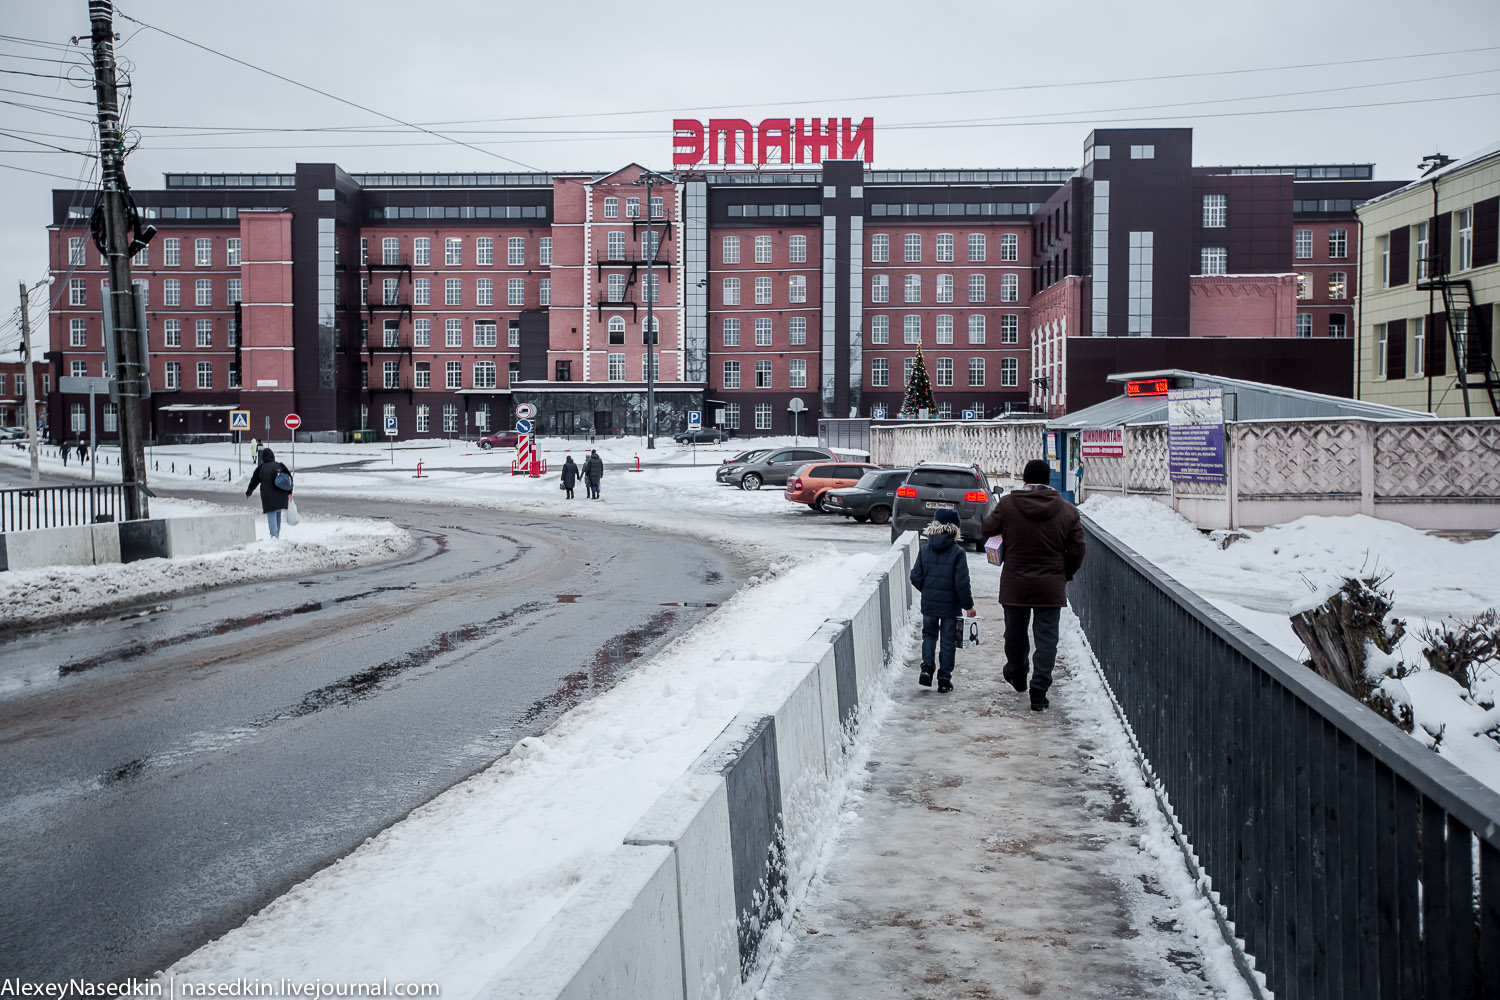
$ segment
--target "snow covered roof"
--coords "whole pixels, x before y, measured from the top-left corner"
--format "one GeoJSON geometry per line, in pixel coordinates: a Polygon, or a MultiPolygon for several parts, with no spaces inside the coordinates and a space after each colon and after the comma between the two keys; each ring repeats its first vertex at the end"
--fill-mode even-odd
{"type": "MultiPolygon", "coordinates": [[[[1393,420],[1434,419],[1433,414],[1269,384],[1175,369],[1110,375],[1108,381],[1120,383],[1145,379],[1170,378],[1173,388],[1196,388],[1219,387],[1234,395],[1235,403],[1226,405],[1226,416],[1238,420],[1302,418],[1309,419],[1345,417],[1393,420]]],[[[1130,424],[1158,423],[1167,421],[1168,396],[1121,396],[1049,421],[1048,428],[1055,429],[1109,427],[1130,424]]]]}
{"type": "Polygon", "coordinates": [[[1500,156],[1500,139],[1487,146],[1432,171],[1418,179],[1393,190],[1366,200],[1361,207],[1368,206],[1423,186],[1449,173],[1470,167],[1500,156]]]}

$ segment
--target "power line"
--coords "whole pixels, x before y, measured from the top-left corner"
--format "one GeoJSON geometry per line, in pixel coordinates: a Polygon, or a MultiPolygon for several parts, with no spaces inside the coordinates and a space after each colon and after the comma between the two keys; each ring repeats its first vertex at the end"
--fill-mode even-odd
{"type": "Polygon", "coordinates": [[[0,99],[0,104],[16,107],[73,121],[77,121],[92,125],[95,124],[92,120],[77,114],[71,114],[59,109],[44,107],[6,99],[0,99]]]}
{"type": "Polygon", "coordinates": [[[46,147],[51,150],[66,153],[74,153],[78,155],[89,156],[88,152],[67,149],[56,145],[9,132],[0,129],[0,136],[2,136],[15,139],[19,141],[23,141],[46,147]]]}
{"type": "Polygon", "coordinates": [[[435,137],[505,161],[528,170],[537,171],[538,168],[498,153],[434,131],[346,99],[265,68],[243,60],[135,18],[116,9],[119,17],[168,36],[186,44],[274,78],[355,108],[435,137]]]}
{"type": "Polygon", "coordinates": [[[28,44],[41,47],[62,49],[71,52],[80,52],[76,46],[70,43],[50,41],[0,33],[0,41],[22,44],[28,44]]]}
{"type": "Polygon", "coordinates": [[[9,93],[36,98],[92,106],[92,101],[76,98],[70,98],[9,88],[0,87],[0,92],[9,93]]]}

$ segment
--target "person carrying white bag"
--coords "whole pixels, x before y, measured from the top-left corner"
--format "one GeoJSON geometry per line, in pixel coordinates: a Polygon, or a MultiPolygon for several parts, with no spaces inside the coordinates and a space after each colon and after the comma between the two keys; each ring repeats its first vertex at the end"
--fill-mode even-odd
{"type": "Polygon", "coordinates": [[[289,469],[283,464],[275,460],[272,449],[263,446],[260,453],[261,461],[252,474],[245,495],[248,499],[256,489],[260,488],[262,508],[267,517],[270,533],[273,538],[279,537],[281,522],[284,513],[288,514],[287,520],[290,525],[298,522],[292,502],[293,480],[289,469]]]}

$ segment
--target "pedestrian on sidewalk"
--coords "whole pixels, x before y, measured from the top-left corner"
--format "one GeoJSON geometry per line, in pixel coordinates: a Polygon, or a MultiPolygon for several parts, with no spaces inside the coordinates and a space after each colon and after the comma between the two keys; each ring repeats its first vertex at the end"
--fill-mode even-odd
{"type": "Polygon", "coordinates": [[[1051,469],[1047,461],[1036,458],[1023,467],[1023,487],[1004,496],[981,524],[981,538],[1002,537],[1003,559],[998,599],[1004,610],[1006,663],[1002,675],[1017,691],[1029,691],[1032,711],[1046,710],[1056,656],[1061,609],[1066,605],[1066,586],[1083,563],[1086,543],[1077,509],[1048,485],[1051,469]],[[1035,650],[1028,673],[1028,625],[1035,630],[1035,650]]]}
{"type": "Polygon", "coordinates": [[[62,462],[65,467],[68,465],[69,457],[72,450],[72,444],[65,440],[60,447],[60,455],[62,462]]]}
{"type": "Polygon", "coordinates": [[[561,471],[561,488],[566,491],[566,499],[574,499],[574,489],[579,473],[579,468],[570,455],[567,455],[561,471]]]}
{"type": "Polygon", "coordinates": [[[252,474],[245,496],[249,498],[256,489],[260,488],[263,511],[266,515],[271,536],[278,539],[283,514],[292,495],[292,490],[283,490],[275,484],[278,475],[285,473],[290,481],[290,469],[275,460],[273,450],[267,446],[260,450],[261,461],[252,474]]]}
{"type": "Polygon", "coordinates": [[[600,499],[600,487],[604,470],[604,465],[596,449],[590,451],[585,463],[584,469],[589,497],[596,500],[600,499]]]}
{"type": "Polygon", "coordinates": [[[956,510],[944,508],[936,511],[933,522],[922,532],[926,540],[909,575],[910,582],[921,594],[921,609],[923,624],[922,656],[919,684],[928,688],[932,685],[935,651],[937,667],[938,692],[947,693],[953,691],[952,678],[960,615],[975,616],[966,555],[959,543],[960,520],[956,510]]]}

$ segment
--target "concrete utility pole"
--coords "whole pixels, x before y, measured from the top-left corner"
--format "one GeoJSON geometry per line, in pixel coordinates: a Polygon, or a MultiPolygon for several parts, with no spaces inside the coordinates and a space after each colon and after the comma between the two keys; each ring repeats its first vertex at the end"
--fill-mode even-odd
{"type": "MultiPolygon", "coordinates": [[[[128,230],[122,174],[123,140],[116,93],[116,66],[113,48],[113,12],[111,0],[89,0],[89,7],[103,186],[102,201],[105,241],[103,251],[109,263],[110,295],[105,307],[112,311],[118,362],[113,377],[117,379],[122,482],[146,486],[147,470],[141,421],[141,379],[143,375],[131,276],[128,230]]],[[[132,520],[149,516],[145,489],[125,490],[125,517],[132,520]]]]}
{"type": "MultiPolygon", "coordinates": [[[[24,370],[25,385],[24,390],[25,422],[29,446],[31,484],[33,488],[39,488],[39,446],[35,405],[29,319],[29,290],[23,280],[19,283],[21,312],[20,327],[25,365],[24,370]]],[[[50,277],[45,283],[51,284],[50,277]]]]}
{"type": "Polygon", "coordinates": [[[646,449],[654,449],[656,418],[654,404],[655,358],[655,346],[656,336],[654,320],[654,306],[653,268],[656,251],[652,210],[651,192],[654,175],[647,170],[644,174],[646,193],[646,212],[648,228],[646,271],[646,296],[647,312],[646,331],[647,361],[646,370],[647,392],[646,449]]]}

